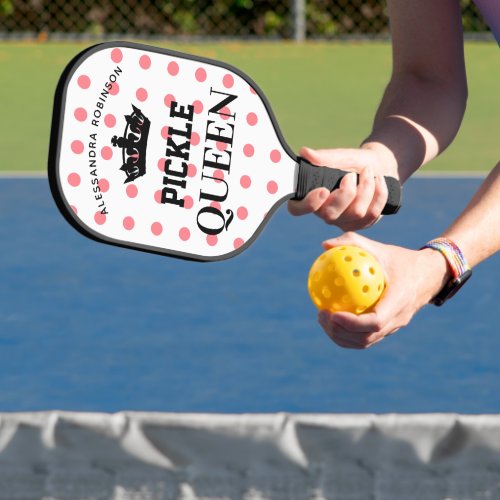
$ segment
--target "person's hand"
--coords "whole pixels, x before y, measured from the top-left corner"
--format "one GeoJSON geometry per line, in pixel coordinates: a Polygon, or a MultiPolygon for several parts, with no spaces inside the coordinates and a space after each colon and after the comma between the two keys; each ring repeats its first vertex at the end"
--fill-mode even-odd
{"type": "Polygon", "coordinates": [[[325,188],[319,188],[312,191],[301,201],[288,201],[289,212],[293,215],[316,214],[329,224],[335,225],[346,231],[366,228],[377,222],[386,203],[388,195],[387,187],[383,175],[395,175],[394,161],[387,153],[375,148],[345,149],[333,149],[315,150],[303,147],[298,154],[315,165],[332,167],[353,172],[345,176],[340,183],[340,187],[331,193],[325,188]],[[355,173],[359,174],[359,183],[357,186],[355,173]]]}
{"type": "Polygon", "coordinates": [[[372,254],[380,263],[384,270],[386,281],[386,287],[380,300],[370,312],[358,315],[347,312],[332,313],[325,310],[319,312],[318,321],[330,338],[340,347],[360,349],[370,347],[408,324],[417,311],[430,301],[441,289],[450,276],[445,259],[440,253],[430,249],[416,251],[396,246],[386,245],[369,239],[354,233],[346,233],[341,236],[322,243],[325,249],[343,245],[355,245],[363,248],[372,254]]]}

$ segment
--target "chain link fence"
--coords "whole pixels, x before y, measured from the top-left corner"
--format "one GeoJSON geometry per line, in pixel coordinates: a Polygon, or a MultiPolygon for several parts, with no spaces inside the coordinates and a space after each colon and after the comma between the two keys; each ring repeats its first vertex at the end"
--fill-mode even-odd
{"type": "MultiPolygon", "coordinates": [[[[346,36],[385,36],[388,32],[388,22],[385,12],[385,1],[381,0],[166,0],[124,0],[0,0],[0,38],[60,38],[64,37],[107,38],[119,35],[152,38],[184,37],[189,38],[217,38],[221,37],[294,39],[315,38],[334,38],[346,36]]],[[[488,29],[471,0],[461,0],[464,27],[467,32],[486,33],[488,29]]]]}

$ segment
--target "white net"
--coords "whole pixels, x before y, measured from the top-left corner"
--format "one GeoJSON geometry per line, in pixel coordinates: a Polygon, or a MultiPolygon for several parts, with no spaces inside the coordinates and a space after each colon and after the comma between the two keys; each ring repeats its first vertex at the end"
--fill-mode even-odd
{"type": "Polygon", "coordinates": [[[0,414],[0,500],[195,500],[236,499],[251,500],[495,500],[500,498],[500,415],[471,416],[448,414],[403,415],[279,414],[258,415],[129,413],[107,414],[44,412],[42,413],[0,414]]]}

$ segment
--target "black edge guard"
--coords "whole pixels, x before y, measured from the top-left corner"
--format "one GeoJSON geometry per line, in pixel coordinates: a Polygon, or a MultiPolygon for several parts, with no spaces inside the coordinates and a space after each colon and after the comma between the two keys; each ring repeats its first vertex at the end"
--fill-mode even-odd
{"type": "MultiPolygon", "coordinates": [[[[348,172],[338,169],[322,166],[316,166],[304,159],[298,156],[297,161],[299,166],[297,187],[295,196],[291,199],[296,200],[302,200],[311,190],[321,187],[325,187],[331,191],[338,188],[342,179],[348,172]]],[[[401,205],[402,193],[402,189],[399,182],[396,178],[384,176],[388,190],[388,197],[387,202],[381,214],[388,215],[397,213],[401,205]]],[[[359,183],[359,174],[356,179],[359,183]]]]}

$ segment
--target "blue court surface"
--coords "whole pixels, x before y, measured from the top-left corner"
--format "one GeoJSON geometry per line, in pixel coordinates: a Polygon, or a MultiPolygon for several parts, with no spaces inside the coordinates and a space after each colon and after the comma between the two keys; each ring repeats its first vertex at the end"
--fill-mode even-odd
{"type": "MultiPolygon", "coordinates": [[[[0,226],[2,251],[0,293],[0,411],[67,410],[112,412],[122,410],[202,412],[427,412],[500,413],[500,330],[499,326],[500,264],[499,254],[476,268],[470,282],[455,299],[441,308],[425,307],[408,327],[368,351],[343,350],[330,341],[316,322],[316,311],[307,294],[306,283],[309,267],[322,250],[320,242],[340,232],[313,216],[294,218],[282,207],[250,249],[233,259],[216,263],[189,262],[99,244],[81,236],[60,216],[51,197],[46,179],[0,179],[0,226]]],[[[462,209],[482,180],[476,178],[420,179],[409,180],[404,190],[404,208],[364,233],[380,241],[417,248],[440,233],[462,209]]]]}

